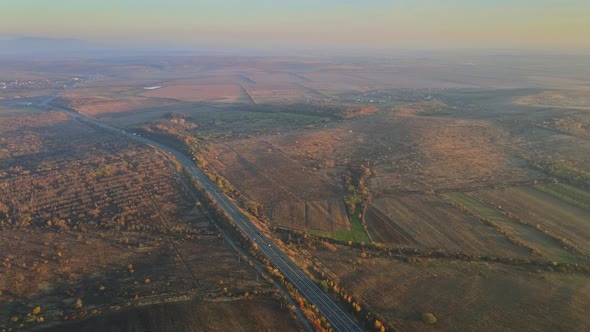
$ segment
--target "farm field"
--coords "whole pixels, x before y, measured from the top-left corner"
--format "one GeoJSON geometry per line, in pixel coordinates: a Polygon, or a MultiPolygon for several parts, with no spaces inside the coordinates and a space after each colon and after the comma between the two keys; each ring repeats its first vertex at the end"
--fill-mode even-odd
{"type": "Polygon", "coordinates": [[[323,178],[308,171],[304,167],[275,149],[272,145],[256,139],[245,140],[236,140],[213,146],[207,156],[207,160],[225,177],[238,188],[241,192],[264,206],[272,221],[278,225],[293,228],[305,226],[305,229],[313,229],[330,231],[349,230],[348,214],[342,201],[343,193],[341,189],[323,178]],[[304,223],[300,220],[304,216],[304,223]]]}
{"type": "Polygon", "coordinates": [[[369,230],[373,237],[382,242],[405,246],[417,246],[421,248],[426,248],[481,255],[511,257],[520,257],[530,256],[530,251],[518,246],[511,242],[503,235],[490,226],[475,218],[465,214],[437,196],[423,195],[401,195],[394,197],[384,197],[376,199],[370,206],[370,212],[366,219],[369,230]]]}
{"type": "Polygon", "coordinates": [[[38,109],[33,107],[20,106],[22,105],[17,106],[1,105],[0,106],[0,117],[5,116],[24,114],[39,113],[42,111],[38,109]]]}
{"type": "Polygon", "coordinates": [[[560,199],[536,189],[533,187],[514,187],[505,189],[477,191],[473,193],[474,197],[484,202],[497,206],[501,206],[502,210],[523,221],[532,225],[538,225],[555,235],[573,243],[578,250],[586,256],[590,255],[590,244],[588,240],[590,237],[590,211],[571,205],[560,199]]]}
{"type": "Polygon", "coordinates": [[[590,110],[590,90],[587,86],[572,90],[560,90],[544,91],[537,94],[519,98],[514,101],[517,104],[532,106],[549,107],[569,109],[573,109],[590,110]]]}
{"type": "Polygon", "coordinates": [[[215,102],[232,103],[244,101],[249,101],[249,98],[240,85],[232,85],[228,84],[224,85],[218,84],[220,85],[180,85],[166,86],[139,94],[144,97],[159,98],[167,98],[185,101],[200,101],[215,102]]]}
{"type": "Polygon", "coordinates": [[[494,223],[509,236],[513,237],[519,241],[523,241],[527,247],[534,249],[544,256],[554,261],[570,263],[577,263],[583,258],[574,254],[566,249],[555,239],[541,232],[532,225],[526,225],[513,220],[492,207],[485,204],[468,194],[464,193],[445,193],[443,197],[459,205],[479,217],[494,223]]]}
{"type": "Polygon", "coordinates": [[[372,242],[364,228],[357,214],[356,214],[350,218],[350,226],[348,230],[339,230],[331,231],[319,230],[315,230],[312,226],[308,231],[308,233],[313,235],[325,237],[333,239],[344,242],[348,242],[366,244],[372,242]]]}
{"type": "Polygon", "coordinates": [[[585,309],[590,303],[590,278],[585,275],[538,271],[533,268],[487,263],[471,263],[441,260],[423,260],[417,263],[405,263],[393,258],[375,257],[359,258],[359,251],[339,246],[335,252],[319,248],[311,254],[340,279],[342,285],[370,311],[375,313],[397,330],[425,330],[434,329],[444,331],[469,330],[555,330],[584,331],[590,328],[585,309]],[[433,313],[438,321],[433,328],[420,321],[420,315],[426,312],[433,313]]]}
{"type": "Polygon", "coordinates": [[[62,105],[87,115],[103,120],[108,120],[124,114],[135,113],[139,118],[144,113],[163,108],[173,106],[179,106],[183,103],[177,100],[162,98],[147,98],[135,95],[135,87],[114,87],[110,88],[104,87],[82,87],[68,91],[61,96],[59,101],[62,105]]]}
{"type": "Polygon", "coordinates": [[[590,210],[590,194],[589,192],[564,183],[558,183],[554,184],[545,184],[532,187],[535,189],[542,191],[570,204],[578,207],[582,209],[590,210]]]}

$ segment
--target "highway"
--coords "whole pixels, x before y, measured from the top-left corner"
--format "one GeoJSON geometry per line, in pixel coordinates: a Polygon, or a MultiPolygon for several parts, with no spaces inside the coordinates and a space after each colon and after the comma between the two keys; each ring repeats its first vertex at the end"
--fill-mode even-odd
{"type": "Polygon", "coordinates": [[[49,105],[55,96],[42,102],[38,106],[64,112],[101,128],[124,135],[133,140],[153,146],[174,156],[185,168],[217,202],[224,211],[233,219],[235,223],[253,242],[257,243],[259,249],[299,291],[309,302],[317,307],[320,312],[328,321],[335,331],[363,331],[358,324],[346,313],[326,294],[279,248],[244,215],[229,198],[220,191],[188,157],[176,150],[152,140],[122,129],[117,128],[92,118],[76,112],[49,105]]]}

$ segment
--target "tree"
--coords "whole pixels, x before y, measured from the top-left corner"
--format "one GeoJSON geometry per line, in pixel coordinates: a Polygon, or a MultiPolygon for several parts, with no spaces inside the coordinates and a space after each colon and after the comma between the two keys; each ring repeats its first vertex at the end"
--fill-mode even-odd
{"type": "Polygon", "coordinates": [[[380,329],[382,327],[382,323],[377,319],[375,319],[374,325],[375,329],[380,329]]]}

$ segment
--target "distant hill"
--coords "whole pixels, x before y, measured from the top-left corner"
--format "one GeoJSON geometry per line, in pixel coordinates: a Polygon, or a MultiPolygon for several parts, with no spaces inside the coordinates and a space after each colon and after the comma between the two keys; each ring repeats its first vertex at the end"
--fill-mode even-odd
{"type": "Polygon", "coordinates": [[[0,35],[0,56],[8,57],[21,56],[32,57],[65,58],[85,58],[90,57],[95,58],[125,56],[166,55],[183,55],[195,53],[194,52],[180,49],[172,49],[158,45],[142,46],[135,46],[111,44],[97,42],[70,38],[55,38],[23,36],[15,37],[9,37],[0,35]]]}

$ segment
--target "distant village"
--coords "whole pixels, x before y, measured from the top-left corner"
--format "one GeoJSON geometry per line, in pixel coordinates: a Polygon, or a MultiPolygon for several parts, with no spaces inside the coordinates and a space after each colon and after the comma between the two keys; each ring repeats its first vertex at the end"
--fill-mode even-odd
{"type": "Polygon", "coordinates": [[[55,88],[56,84],[63,84],[64,82],[53,81],[47,80],[28,80],[24,81],[20,80],[10,80],[6,81],[0,81],[0,89],[38,89],[51,88],[55,88]]]}

